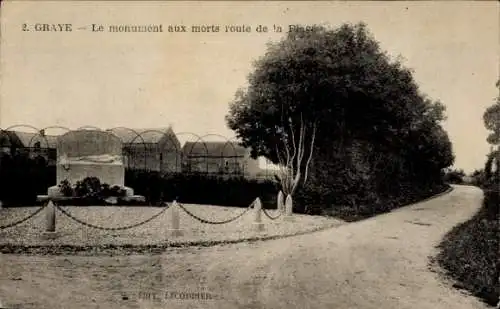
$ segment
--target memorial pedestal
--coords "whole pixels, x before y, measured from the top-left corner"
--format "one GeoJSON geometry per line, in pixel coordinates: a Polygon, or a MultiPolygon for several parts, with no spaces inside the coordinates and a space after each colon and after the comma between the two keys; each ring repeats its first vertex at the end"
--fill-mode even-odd
{"type": "Polygon", "coordinates": [[[127,202],[144,202],[146,198],[134,194],[133,188],[124,187],[125,169],[123,163],[122,151],[123,147],[121,140],[116,136],[108,132],[96,130],[78,130],[76,131],[71,131],[61,136],[58,141],[57,151],[56,178],[56,185],[49,188],[47,196],[42,195],[38,197],[39,201],[54,200],[71,200],[71,197],[65,197],[59,186],[63,181],[67,181],[72,186],[88,177],[93,177],[98,178],[101,184],[108,184],[110,187],[117,186],[126,191],[124,197],[111,197],[107,200],[112,204],[120,200],[127,202]]]}
{"type": "MultiPolygon", "coordinates": [[[[122,162],[110,163],[100,163],[81,161],[74,161],[72,162],[57,164],[56,168],[57,178],[57,185],[63,181],[66,180],[73,184],[87,177],[97,177],[102,183],[106,183],[110,185],[117,185],[123,188],[124,184],[125,171],[122,162]]],[[[134,195],[132,191],[130,195],[134,195]]]]}

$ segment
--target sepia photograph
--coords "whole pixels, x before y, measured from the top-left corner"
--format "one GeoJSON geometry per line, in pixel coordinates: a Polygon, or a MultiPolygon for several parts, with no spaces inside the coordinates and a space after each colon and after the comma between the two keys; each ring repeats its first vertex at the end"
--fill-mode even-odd
{"type": "Polygon", "coordinates": [[[500,309],[500,1],[55,1],[3,0],[0,7],[0,309],[234,309],[239,308],[364,309],[500,309]]]}

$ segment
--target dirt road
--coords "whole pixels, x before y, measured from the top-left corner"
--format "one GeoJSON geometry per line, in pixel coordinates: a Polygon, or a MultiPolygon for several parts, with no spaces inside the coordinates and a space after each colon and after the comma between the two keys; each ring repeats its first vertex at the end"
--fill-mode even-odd
{"type": "MultiPolygon", "coordinates": [[[[164,258],[165,291],[159,294],[158,308],[315,308],[342,309],[346,308],[375,309],[383,308],[390,309],[428,308],[433,309],[460,309],[487,308],[482,303],[451,288],[439,278],[437,274],[429,270],[427,257],[435,254],[435,247],[447,231],[457,224],[468,219],[479,209],[482,193],[478,188],[459,186],[449,194],[364,221],[308,235],[250,245],[237,245],[194,252],[190,249],[164,258]],[[196,290],[196,285],[200,286],[200,279],[204,279],[208,291],[222,300],[195,300],[201,296],[187,293],[194,290],[202,292],[202,286],[196,290]]],[[[152,302],[148,302],[141,308],[150,308],[152,302]]]]}
{"type": "Polygon", "coordinates": [[[452,227],[470,218],[480,208],[481,192],[478,188],[458,186],[449,194],[366,220],[307,235],[271,241],[204,248],[175,249],[156,256],[100,257],[39,257],[3,255],[0,270],[0,300],[21,308],[149,308],[175,309],[180,308],[260,308],[377,309],[381,308],[394,309],[482,309],[487,307],[474,298],[452,289],[428,268],[428,257],[436,253],[435,246],[452,227]]]}

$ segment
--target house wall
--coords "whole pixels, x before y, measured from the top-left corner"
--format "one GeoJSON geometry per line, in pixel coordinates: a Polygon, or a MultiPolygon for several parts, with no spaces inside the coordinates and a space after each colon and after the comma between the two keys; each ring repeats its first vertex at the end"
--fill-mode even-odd
{"type": "Polygon", "coordinates": [[[132,169],[156,171],[169,173],[174,172],[179,172],[181,169],[181,153],[175,149],[159,147],[158,144],[145,144],[147,145],[141,144],[124,145],[124,163],[125,167],[132,169]]]}
{"type": "Polygon", "coordinates": [[[123,152],[124,158],[124,164],[126,168],[142,170],[160,171],[159,157],[159,153],[157,149],[156,144],[128,144],[124,146],[123,152]]]}
{"type": "Polygon", "coordinates": [[[181,172],[181,157],[182,149],[179,141],[172,131],[171,134],[167,134],[162,137],[158,144],[159,152],[161,154],[159,158],[159,168],[161,172],[170,173],[177,172],[181,172]]]}
{"type": "Polygon", "coordinates": [[[176,151],[171,151],[165,150],[161,153],[160,162],[160,170],[161,172],[170,173],[176,173],[181,171],[181,153],[176,151]]]}
{"type": "Polygon", "coordinates": [[[183,172],[196,172],[214,174],[243,174],[244,170],[243,157],[196,157],[185,157],[183,164],[183,172]]]}

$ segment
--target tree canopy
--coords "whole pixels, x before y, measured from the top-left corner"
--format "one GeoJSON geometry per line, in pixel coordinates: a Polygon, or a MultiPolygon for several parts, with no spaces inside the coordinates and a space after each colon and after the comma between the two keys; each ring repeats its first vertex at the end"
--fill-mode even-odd
{"type": "Polygon", "coordinates": [[[500,145],[500,80],[496,82],[496,86],[499,90],[499,95],[497,96],[496,101],[492,106],[488,107],[483,116],[484,123],[487,130],[492,131],[489,135],[487,139],[488,143],[495,145],[500,145]]]}
{"type": "MultiPolygon", "coordinates": [[[[316,143],[305,145],[315,149],[313,164],[317,167],[319,162],[336,157],[343,161],[347,152],[353,153],[353,144],[377,153],[389,153],[398,158],[400,163],[420,173],[435,172],[452,164],[454,159],[448,135],[439,124],[444,118],[445,106],[440,102],[436,102],[421,93],[410,69],[405,67],[400,59],[393,59],[383,50],[363,23],[345,24],[335,29],[317,26],[307,31],[302,30],[290,32],[281,41],[269,44],[266,53],[254,63],[254,70],[248,77],[248,87],[237,91],[226,119],[228,125],[247,148],[251,147],[253,156],[263,155],[275,163],[279,162],[279,150],[275,145],[282,145],[284,141],[298,142],[300,134],[299,126],[290,125],[304,122],[306,132],[316,132],[316,143]]],[[[306,133],[306,140],[311,137],[306,133]]]]}

